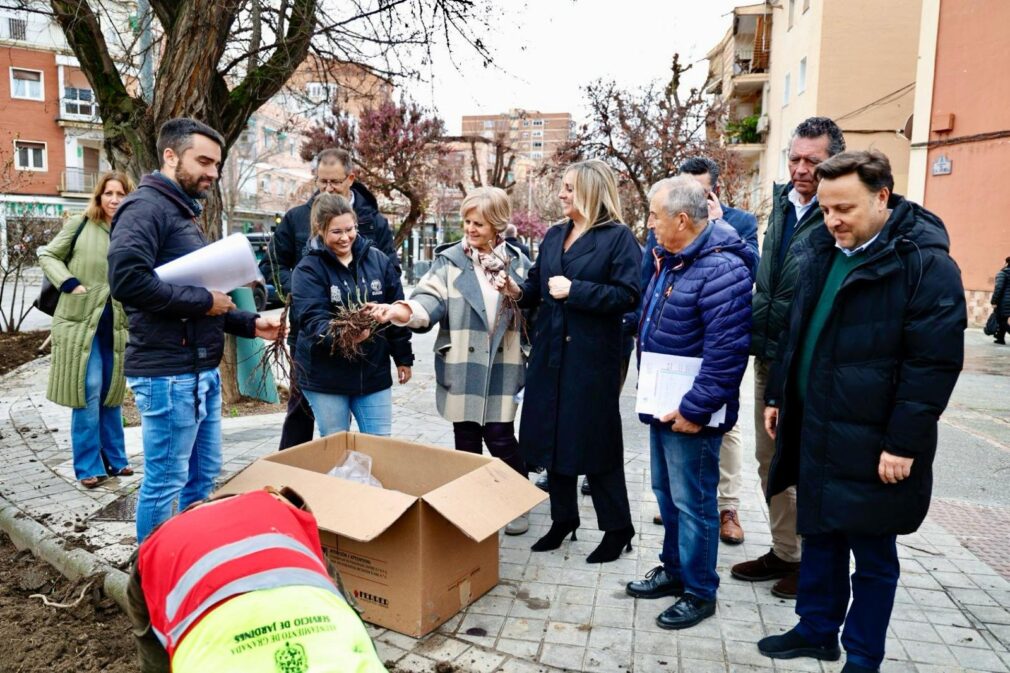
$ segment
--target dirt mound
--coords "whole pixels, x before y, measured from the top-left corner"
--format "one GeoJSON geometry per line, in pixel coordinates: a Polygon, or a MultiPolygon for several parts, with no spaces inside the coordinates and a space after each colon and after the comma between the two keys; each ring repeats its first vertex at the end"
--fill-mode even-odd
{"type": "Polygon", "coordinates": [[[46,564],[37,560],[27,551],[18,552],[6,536],[0,534],[0,673],[131,673],[137,670],[135,652],[127,618],[110,599],[103,598],[92,583],[86,581],[70,582],[46,564]],[[50,602],[75,605],[69,608],[48,607],[32,594],[44,595],[50,602]]]}

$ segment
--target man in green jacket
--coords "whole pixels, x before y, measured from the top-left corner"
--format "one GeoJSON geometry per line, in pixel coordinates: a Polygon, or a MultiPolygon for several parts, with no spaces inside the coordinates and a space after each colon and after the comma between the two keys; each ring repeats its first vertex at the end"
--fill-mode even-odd
{"type": "MultiPolygon", "coordinates": [[[[793,132],[788,152],[789,184],[774,186],[772,210],[764,237],[752,306],[752,329],[751,352],[754,357],[756,455],[762,487],[766,492],[770,464],[775,451],[775,444],[764,431],[764,394],[770,367],[775,358],[779,340],[785,328],[799,270],[795,253],[799,245],[812,231],[823,226],[823,217],[816,199],[818,183],[814,173],[818,164],[846,149],[842,130],[827,117],[811,117],[799,124],[793,132]]],[[[796,530],[796,495],[793,487],[769,500],[769,521],[773,548],[761,558],[736,564],[731,571],[735,578],[747,581],[778,580],[771,590],[778,597],[792,599],[796,597],[800,560],[800,540],[796,530]]]]}

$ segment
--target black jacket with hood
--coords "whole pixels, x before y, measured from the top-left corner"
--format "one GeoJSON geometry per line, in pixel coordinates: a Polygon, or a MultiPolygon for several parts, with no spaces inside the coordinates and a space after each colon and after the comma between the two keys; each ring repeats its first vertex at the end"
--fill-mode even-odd
{"type": "Polygon", "coordinates": [[[214,318],[206,314],[214,303],[210,291],[200,287],[174,285],[162,282],[154,272],[155,268],[199,249],[208,244],[197,222],[200,207],[165,176],[151,173],[142,179],[138,188],[120,204],[113,219],[109,252],[109,282],[112,296],[123,304],[129,323],[129,336],[126,349],[125,376],[168,376],[197,372],[218,367],[222,356],[225,332],[249,338],[254,337],[257,314],[235,310],[214,318]]]}
{"type": "Polygon", "coordinates": [[[916,530],[926,515],[930,501],[938,419],[947,404],[962,367],[967,308],[959,269],[949,254],[949,237],[939,217],[899,196],[891,196],[892,214],[877,238],[863,253],[865,260],[845,276],[814,349],[806,398],[801,409],[793,383],[804,330],[816,305],[836,251],[834,239],[825,227],[817,227],[797,250],[798,279],[788,323],[766,391],[766,403],[780,408],[776,447],[768,482],[768,498],[797,484],[798,531],[801,535],[840,532],[873,535],[906,534],[916,530]],[[877,474],[882,450],[895,455],[914,458],[909,479],[886,485],[877,474]]]}

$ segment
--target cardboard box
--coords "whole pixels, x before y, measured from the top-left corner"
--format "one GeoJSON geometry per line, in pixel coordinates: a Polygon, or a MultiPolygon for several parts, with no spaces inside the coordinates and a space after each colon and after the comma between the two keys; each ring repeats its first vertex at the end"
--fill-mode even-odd
{"type": "Polygon", "coordinates": [[[268,485],[293,488],[306,499],[318,521],[323,550],[339,571],[346,588],[356,597],[366,621],[418,638],[430,632],[498,584],[498,530],[545,499],[545,494],[498,459],[393,439],[355,433],[339,433],[259,459],[222,486],[221,492],[242,492],[268,485]],[[325,473],[341,462],[350,449],[372,456],[372,474],[385,486],[381,489],[329,476],[325,473]]]}

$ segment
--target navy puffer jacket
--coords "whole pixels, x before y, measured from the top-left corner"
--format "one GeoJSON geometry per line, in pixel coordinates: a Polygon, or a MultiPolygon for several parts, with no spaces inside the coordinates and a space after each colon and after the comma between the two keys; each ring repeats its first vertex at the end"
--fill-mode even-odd
{"type": "MultiPolygon", "coordinates": [[[[751,318],[751,269],[755,261],[755,254],[741,239],[732,227],[722,221],[712,221],[692,243],[679,253],[670,253],[659,247],[655,248],[661,270],[653,278],[643,301],[645,311],[639,330],[639,352],[650,352],[704,359],[693,387],[682,400],[679,409],[685,419],[703,426],[702,434],[713,435],[724,434],[736,424],[739,408],[739,387],[747,365],[750,342],[751,318]],[[706,427],[712,415],[725,405],[727,409],[726,421],[715,428],[706,427]]],[[[659,423],[653,416],[639,415],[644,423],[659,423]]]]}
{"type": "Polygon", "coordinates": [[[338,352],[331,356],[332,338],[324,335],[338,305],[345,306],[366,302],[391,303],[404,298],[400,277],[387,255],[378,249],[365,236],[359,236],[352,245],[353,258],[349,266],[345,266],[317,237],[309,241],[308,250],[292,274],[292,295],[295,312],[294,327],[299,333],[295,348],[295,362],[298,369],[299,385],[305,390],[344,395],[367,395],[391,387],[390,358],[399,366],[411,366],[413,362],[409,329],[389,325],[362,344],[363,354],[358,360],[348,360],[338,352]]]}

